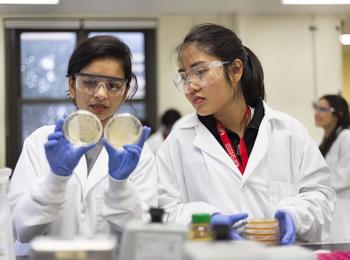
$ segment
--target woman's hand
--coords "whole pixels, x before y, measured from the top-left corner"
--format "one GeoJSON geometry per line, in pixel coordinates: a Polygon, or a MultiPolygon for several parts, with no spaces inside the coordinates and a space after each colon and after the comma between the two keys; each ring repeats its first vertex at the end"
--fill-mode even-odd
{"type": "Polygon", "coordinates": [[[137,144],[129,145],[124,145],[122,149],[116,149],[111,146],[106,139],[103,139],[103,143],[109,155],[109,174],[113,179],[120,180],[124,180],[128,178],[131,173],[136,167],[139,161],[143,146],[151,131],[151,128],[144,126],[142,131],[142,135],[140,140],[137,144]]]}
{"type": "Polygon", "coordinates": [[[60,118],[56,123],[56,126],[54,132],[48,136],[48,141],[44,144],[46,157],[49,163],[51,169],[53,173],[59,176],[71,176],[74,169],[77,165],[81,157],[89,150],[95,146],[95,144],[79,147],[72,144],[65,138],[63,134],[62,129],[64,122],[64,118],[60,118]]]}

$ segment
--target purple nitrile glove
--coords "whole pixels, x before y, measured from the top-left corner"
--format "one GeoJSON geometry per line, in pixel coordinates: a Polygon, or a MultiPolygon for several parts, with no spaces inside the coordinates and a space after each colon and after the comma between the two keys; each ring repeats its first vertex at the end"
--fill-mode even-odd
{"type": "Polygon", "coordinates": [[[70,143],[64,136],[62,129],[64,121],[64,118],[60,118],[56,123],[55,129],[53,133],[48,136],[48,141],[44,144],[46,157],[49,163],[51,169],[53,173],[59,176],[71,176],[74,169],[77,165],[81,157],[89,150],[95,146],[95,144],[90,144],[92,145],[78,147],[70,143]]]}
{"type": "MultiPolygon", "coordinates": [[[[215,213],[211,218],[211,223],[212,225],[219,224],[225,224],[231,226],[238,222],[239,221],[247,218],[248,216],[248,214],[247,213],[243,213],[228,215],[223,215],[219,213],[215,213]]],[[[242,240],[242,238],[235,229],[231,229],[230,234],[231,239],[234,240],[242,240]]]]}
{"type": "Polygon", "coordinates": [[[296,229],[293,218],[289,213],[283,210],[277,210],[275,214],[275,218],[279,221],[279,224],[281,236],[281,244],[284,245],[290,245],[294,243],[296,236],[296,229]]]}
{"type": "Polygon", "coordinates": [[[132,144],[124,145],[122,149],[116,149],[109,144],[105,137],[102,141],[109,155],[109,174],[113,179],[120,180],[124,180],[128,178],[131,173],[136,167],[139,161],[143,146],[151,131],[151,128],[147,127],[148,126],[143,126],[142,135],[140,141],[136,144],[132,144]]]}

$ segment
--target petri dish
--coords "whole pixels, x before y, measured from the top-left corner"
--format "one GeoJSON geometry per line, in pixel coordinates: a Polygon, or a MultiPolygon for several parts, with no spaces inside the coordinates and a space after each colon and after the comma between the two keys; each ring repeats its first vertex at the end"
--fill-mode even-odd
{"type": "Polygon", "coordinates": [[[276,235],[277,236],[254,236],[243,234],[243,238],[247,240],[256,241],[254,242],[262,243],[266,245],[272,246],[276,246],[280,244],[280,237],[276,235]]]}
{"type": "Polygon", "coordinates": [[[277,220],[273,218],[269,218],[271,219],[251,219],[247,220],[247,224],[245,226],[246,229],[274,229],[279,228],[279,224],[277,220]]]}
{"type": "Polygon", "coordinates": [[[244,227],[243,235],[245,239],[252,240],[258,242],[264,243],[266,245],[277,245],[279,244],[280,236],[280,232],[279,225],[277,219],[273,218],[267,219],[269,218],[265,219],[251,219],[247,220],[247,224],[244,227]]]}
{"type": "Polygon", "coordinates": [[[136,144],[140,139],[142,132],[142,125],[140,121],[134,116],[128,113],[123,113],[114,116],[110,118],[105,127],[104,131],[104,135],[109,144],[115,148],[121,148],[127,144],[136,144]]]}
{"type": "Polygon", "coordinates": [[[260,228],[252,229],[252,228],[250,229],[246,228],[245,231],[246,234],[250,234],[263,235],[268,235],[279,234],[280,232],[279,228],[275,229],[276,228],[272,229],[258,229],[260,228]]]}
{"type": "Polygon", "coordinates": [[[97,116],[90,112],[85,110],[77,110],[68,116],[65,120],[63,127],[64,136],[72,143],[79,146],[85,146],[97,143],[101,139],[103,131],[103,127],[100,121],[97,116]]]}
{"type": "Polygon", "coordinates": [[[273,241],[277,240],[278,241],[280,237],[280,236],[279,232],[278,234],[270,235],[254,235],[243,233],[243,236],[247,239],[257,241],[273,241]]]}

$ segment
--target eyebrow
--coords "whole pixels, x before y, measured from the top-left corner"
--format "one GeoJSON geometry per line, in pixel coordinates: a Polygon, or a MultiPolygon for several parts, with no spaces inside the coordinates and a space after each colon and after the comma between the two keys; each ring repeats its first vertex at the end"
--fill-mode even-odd
{"type": "MultiPolygon", "coordinates": [[[[190,65],[190,68],[192,68],[198,65],[205,63],[208,63],[205,61],[199,61],[197,62],[196,62],[190,65]]],[[[180,68],[179,67],[178,72],[185,72],[186,70],[182,68],[180,68]]]]}
{"type": "Polygon", "coordinates": [[[100,75],[87,73],[74,73],[76,74],[84,76],[88,76],[100,78],[104,78],[108,80],[125,80],[125,78],[121,78],[117,77],[109,76],[100,75]]]}

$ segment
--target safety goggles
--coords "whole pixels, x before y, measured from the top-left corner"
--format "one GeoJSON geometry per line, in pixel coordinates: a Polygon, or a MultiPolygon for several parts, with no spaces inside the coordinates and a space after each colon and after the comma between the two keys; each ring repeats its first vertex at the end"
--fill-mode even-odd
{"type": "Polygon", "coordinates": [[[315,103],[313,103],[313,106],[312,104],[314,110],[317,112],[333,112],[331,113],[335,112],[335,108],[331,107],[323,107],[319,106],[315,103]]]}
{"type": "Polygon", "coordinates": [[[111,96],[115,96],[123,94],[127,83],[127,79],[123,78],[111,77],[96,75],[84,73],[75,73],[73,75],[76,80],[75,81],[76,87],[78,90],[86,93],[92,95],[96,93],[100,87],[103,87],[107,94],[111,96]]]}
{"type": "Polygon", "coordinates": [[[230,61],[219,61],[218,60],[207,63],[200,64],[186,70],[187,71],[182,71],[178,73],[174,76],[173,81],[177,89],[181,92],[188,94],[190,91],[190,85],[195,84],[202,88],[210,85],[216,81],[221,75],[223,71],[223,66],[230,63],[230,61]]]}

